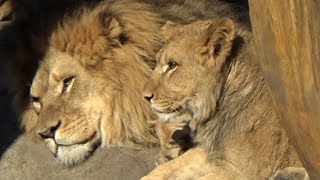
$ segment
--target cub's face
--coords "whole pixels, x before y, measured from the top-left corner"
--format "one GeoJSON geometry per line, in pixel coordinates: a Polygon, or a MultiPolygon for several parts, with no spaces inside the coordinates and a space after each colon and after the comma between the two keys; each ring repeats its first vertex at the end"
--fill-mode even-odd
{"type": "Polygon", "coordinates": [[[167,23],[164,27],[164,34],[168,37],[166,43],[157,55],[157,65],[150,79],[144,89],[144,96],[151,104],[152,109],[156,112],[161,119],[168,121],[172,121],[179,116],[189,114],[193,117],[200,116],[204,113],[208,113],[209,109],[208,105],[215,106],[222,85],[221,78],[221,69],[230,52],[234,35],[233,22],[227,19],[223,19],[215,22],[203,21],[198,21],[191,24],[180,27],[167,23]]]}
{"type": "Polygon", "coordinates": [[[67,54],[53,50],[50,50],[44,62],[40,66],[32,83],[31,90],[32,112],[28,113],[34,113],[34,118],[32,126],[30,120],[28,125],[33,127],[34,131],[45,141],[52,152],[58,159],[67,165],[72,165],[82,161],[95,150],[101,142],[101,135],[100,124],[104,117],[106,107],[103,102],[104,98],[100,95],[105,91],[102,79],[98,76],[88,72],[80,64],[67,54]]]}

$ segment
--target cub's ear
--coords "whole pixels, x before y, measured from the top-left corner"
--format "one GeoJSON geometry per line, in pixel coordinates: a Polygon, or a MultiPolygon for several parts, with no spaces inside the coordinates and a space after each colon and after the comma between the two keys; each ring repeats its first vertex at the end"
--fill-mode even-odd
{"type": "Polygon", "coordinates": [[[208,26],[207,33],[208,31],[208,37],[207,41],[205,45],[207,50],[207,53],[209,53],[210,57],[213,58],[216,63],[223,63],[230,54],[230,53],[232,46],[232,42],[234,38],[235,31],[234,28],[234,24],[232,20],[225,18],[212,23],[208,26]]]}
{"type": "Polygon", "coordinates": [[[163,38],[164,36],[164,40],[167,41],[181,26],[170,21],[166,21],[166,22],[162,28],[161,27],[163,38]]]}
{"type": "Polygon", "coordinates": [[[102,25],[105,29],[105,31],[104,32],[106,37],[110,42],[109,46],[112,48],[113,47],[119,47],[124,44],[126,40],[123,29],[120,23],[116,18],[111,16],[112,15],[105,13],[107,14],[101,14],[100,16],[100,20],[102,24],[102,25]]]}

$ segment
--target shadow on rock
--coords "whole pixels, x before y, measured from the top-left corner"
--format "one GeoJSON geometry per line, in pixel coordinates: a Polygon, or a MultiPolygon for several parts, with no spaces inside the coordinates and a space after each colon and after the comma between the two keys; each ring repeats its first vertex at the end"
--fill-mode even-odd
{"type": "MultiPolygon", "coordinates": [[[[14,112],[13,112],[11,103],[12,101],[12,94],[10,94],[8,89],[6,87],[4,81],[0,79],[0,118],[1,122],[0,131],[0,159],[6,150],[15,140],[21,133],[21,131],[19,128],[19,124],[14,112]]],[[[1,73],[0,74],[0,77],[3,77],[1,73]]],[[[0,68],[0,73],[1,71],[2,72],[1,70],[0,68]]]]}

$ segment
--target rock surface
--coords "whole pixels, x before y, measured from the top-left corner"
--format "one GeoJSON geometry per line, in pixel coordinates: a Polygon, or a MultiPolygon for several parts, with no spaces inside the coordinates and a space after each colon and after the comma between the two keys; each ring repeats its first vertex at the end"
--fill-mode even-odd
{"type": "Polygon", "coordinates": [[[107,148],[99,149],[85,162],[75,167],[67,167],[59,163],[49,151],[49,149],[43,144],[36,144],[26,135],[20,135],[15,141],[3,154],[0,161],[0,179],[10,180],[15,179],[60,179],[58,180],[67,179],[93,179],[116,180],[136,180],[145,175],[155,167],[153,159],[158,152],[157,148],[142,150],[136,150],[121,148],[107,148]]]}

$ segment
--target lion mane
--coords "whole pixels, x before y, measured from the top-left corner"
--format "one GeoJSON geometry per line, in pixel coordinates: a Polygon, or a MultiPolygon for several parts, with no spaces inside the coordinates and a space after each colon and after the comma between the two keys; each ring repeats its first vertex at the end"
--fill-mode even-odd
{"type": "Polygon", "coordinates": [[[19,0],[6,0],[12,3],[12,13],[4,12],[1,18],[11,21],[0,29],[0,53],[4,63],[10,65],[8,69],[10,85],[15,95],[15,106],[21,116],[21,123],[26,131],[44,140],[52,152],[60,161],[68,165],[72,165],[82,162],[99,146],[123,146],[135,148],[148,147],[159,143],[155,136],[155,117],[142,95],[143,86],[148,79],[155,65],[155,55],[162,45],[161,28],[167,18],[182,23],[193,21],[198,18],[216,18],[222,16],[228,16],[241,21],[244,17],[248,18],[246,10],[239,8],[239,13],[234,15],[235,9],[232,4],[224,5],[219,1],[200,1],[196,3],[190,0],[173,2],[168,0],[156,1],[143,0],[139,1],[119,0],[89,0],[78,1],[70,0],[57,1],[19,0]]]}
{"type": "Polygon", "coordinates": [[[28,132],[41,135],[47,143],[52,152],[63,162],[68,165],[72,165],[82,161],[101,143],[105,146],[123,146],[135,148],[148,147],[158,144],[154,131],[154,121],[152,113],[141,95],[142,88],[150,74],[154,61],[155,52],[160,46],[161,41],[156,33],[160,27],[160,18],[157,14],[153,13],[148,5],[126,1],[115,1],[107,3],[103,2],[93,8],[84,8],[64,17],[52,33],[49,39],[49,47],[37,71],[31,86],[31,94],[32,102],[29,107],[22,115],[22,123],[28,132]],[[63,73],[73,72],[72,68],[77,70],[74,74],[75,78],[70,95],[57,97],[53,94],[52,89],[57,88],[54,84],[58,77],[65,78],[63,73]],[[96,119],[100,113],[98,121],[95,125],[96,119]],[[66,151],[74,150],[72,154],[66,151]],[[53,113],[57,116],[47,115],[53,113]],[[91,81],[95,84],[86,83],[91,81]],[[85,119],[80,117],[85,115],[85,119]],[[92,140],[87,138],[92,136],[92,140]],[[89,122],[88,119],[94,119],[89,122]]]}

